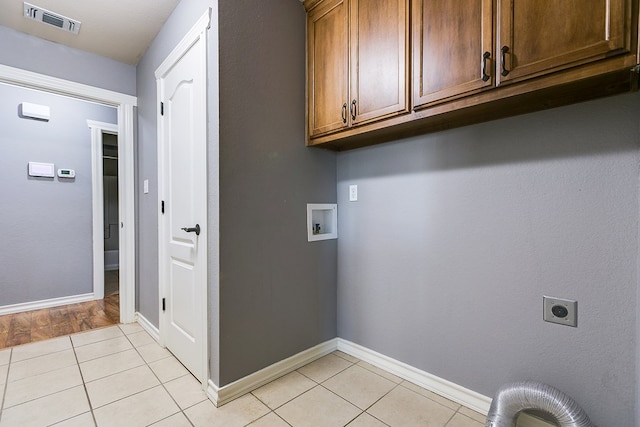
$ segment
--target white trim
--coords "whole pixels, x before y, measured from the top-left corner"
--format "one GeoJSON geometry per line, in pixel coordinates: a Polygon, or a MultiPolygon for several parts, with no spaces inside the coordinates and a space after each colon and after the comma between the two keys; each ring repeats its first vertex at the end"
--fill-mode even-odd
{"type": "Polygon", "coordinates": [[[119,203],[119,218],[121,225],[119,231],[119,269],[120,291],[120,323],[130,323],[134,321],[135,309],[135,300],[136,236],[135,197],[135,192],[134,133],[134,104],[123,104],[118,107],[118,181],[119,203]]]}
{"type": "MultiPolygon", "coordinates": [[[[208,380],[207,396],[217,408],[293,371],[333,351],[338,350],[378,367],[399,377],[487,416],[492,399],[466,388],[391,358],[359,345],[340,338],[334,338],[267,367],[227,385],[219,388],[212,380],[208,380]]],[[[553,427],[553,425],[523,412],[517,419],[517,427],[553,427]]]]}
{"type": "Polygon", "coordinates": [[[206,31],[210,26],[211,18],[211,8],[208,8],[205,12],[192,27],[156,70],[155,75],[156,79],[159,79],[165,76],[170,69],[198,39],[204,35],[206,31]]]}
{"type": "MultiPolygon", "coordinates": [[[[209,7],[155,71],[158,104],[157,109],[157,122],[158,196],[159,201],[165,200],[165,184],[163,179],[164,173],[164,125],[160,111],[160,103],[164,98],[162,81],[166,75],[180,58],[196,43],[201,42],[202,68],[205,90],[199,94],[201,98],[197,101],[204,103],[204,119],[202,125],[204,129],[205,145],[205,155],[201,158],[195,160],[207,162],[206,152],[208,144],[208,118],[207,93],[208,75],[207,70],[208,62],[207,53],[208,49],[206,33],[210,26],[212,9],[209,7]]],[[[201,382],[203,390],[207,387],[209,376],[209,365],[208,348],[209,340],[208,317],[208,201],[208,183],[206,179],[203,185],[202,202],[204,206],[204,220],[200,222],[202,230],[199,237],[199,242],[203,251],[201,260],[204,266],[201,270],[203,275],[200,282],[204,284],[198,299],[202,305],[201,309],[203,316],[202,332],[201,355],[202,365],[200,369],[203,375],[197,379],[201,382]]],[[[167,275],[164,267],[166,256],[166,237],[163,214],[159,209],[158,214],[158,245],[159,291],[160,329],[159,342],[164,348],[166,345],[164,333],[168,326],[167,316],[162,312],[162,300],[166,292],[167,275]]],[[[205,164],[204,170],[209,171],[205,164]]]]}
{"type": "Polygon", "coordinates": [[[120,279],[124,292],[120,292],[120,320],[123,324],[132,322],[135,314],[135,226],[134,185],[135,181],[134,156],[134,108],[137,104],[137,98],[133,96],[27,71],[0,64],[0,82],[12,84],[58,94],[115,107],[118,109],[119,161],[121,182],[118,190],[124,195],[123,202],[120,207],[120,220],[124,225],[120,230],[120,279]]]}
{"type": "Polygon", "coordinates": [[[220,392],[220,388],[210,379],[209,378],[207,385],[206,394],[209,399],[214,405],[214,406],[218,407],[222,406],[222,403],[220,403],[219,392],[220,392]]]}
{"type": "Polygon", "coordinates": [[[157,343],[160,340],[159,329],[152,324],[145,316],[138,312],[136,312],[135,316],[135,320],[157,343]]]}
{"type": "Polygon", "coordinates": [[[94,300],[95,298],[93,293],[87,293],[73,296],[69,296],[49,299],[3,306],[0,306],[0,315],[4,315],[9,314],[29,311],[78,303],[90,301],[94,300]]]}
{"type": "Polygon", "coordinates": [[[92,177],[92,192],[93,256],[93,292],[96,299],[104,299],[104,217],[103,212],[104,208],[103,195],[103,141],[102,132],[112,133],[117,135],[118,126],[115,124],[86,120],[91,132],[91,155],[92,177]]]}
{"type": "Polygon", "coordinates": [[[0,81],[8,83],[42,90],[48,92],[71,96],[82,99],[114,106],[126,104],[137,105],[137,97],[70,81],[28,71],[0,64],[0,81]]]}
{"type": "Polygon", "coordinates": [[[337,349],[371,364],[446,398],[486,415],[488,412],[492,399],[479,393],[396,360],[359,345],[343,339],[338,338],[337,349]]]}
{"type": "Polygon", "coordinates": [[[334,338],[269,366],[263,369],[222,387],[218,387],[210,379],[208,383],[207,395],[212,402],[218,407],[266,384],[303,366],[311,362],[336,350],[338,343],[338,339],[334,338]]]}

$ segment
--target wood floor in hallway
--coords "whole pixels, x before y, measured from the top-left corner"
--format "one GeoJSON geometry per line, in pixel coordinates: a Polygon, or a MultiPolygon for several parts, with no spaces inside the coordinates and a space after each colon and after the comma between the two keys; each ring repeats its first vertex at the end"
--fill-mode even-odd
{"type": "Polygon", "coordinates": [[[102,327],[119,324],[119,294],[114,294],[105,297],[104,299],[56,307],[0,316],[0,349],[66,335],[102,327]]]}

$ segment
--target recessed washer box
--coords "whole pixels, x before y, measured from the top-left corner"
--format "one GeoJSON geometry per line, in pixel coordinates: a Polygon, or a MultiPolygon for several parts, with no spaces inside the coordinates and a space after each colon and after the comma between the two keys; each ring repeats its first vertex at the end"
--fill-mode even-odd
{"type": "Polygon", "coordinates": [[[307,222],[308,240],[309,242],[322,240],[337,239],[337,204],[307,204],[307,222]]]}

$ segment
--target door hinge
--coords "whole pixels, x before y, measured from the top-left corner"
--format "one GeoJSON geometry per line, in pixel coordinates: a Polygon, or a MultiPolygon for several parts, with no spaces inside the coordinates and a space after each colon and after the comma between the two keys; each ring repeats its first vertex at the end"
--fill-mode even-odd
{"type": "Polygon", "coordinates": [[[163,201],[161,201],[161,213],[164,214],[165,212],[165,202],[163,201]]]}
{"type": "Polygon", "coordinates": [[[164,104],[162,101],[160,104],[160,111],[161,115],[164,115],[164,104]]]}
{"type": "Polygon", "coordinates": [[[166,309],[166,300],[164,297],[162,300],[162,311],[165,311],[166,309]]]}

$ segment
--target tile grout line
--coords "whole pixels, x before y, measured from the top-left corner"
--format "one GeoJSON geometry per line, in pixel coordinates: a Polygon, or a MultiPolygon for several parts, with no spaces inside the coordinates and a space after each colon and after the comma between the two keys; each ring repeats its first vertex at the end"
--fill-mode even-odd
{"type": "MultiPolygon", "coordinates": [[[[266,417],[270,414],[272,413],[281,420],[289,427],[293,427],[291,424],[277,414],[274,410],[271,410],[264,415],[250,422],[243,427],[251,427],[251,425],[266,417]]],[[[266,404],[265,405],[266,407],[270,409],[266,404]]],[[[261,402],[264,404],[262,401],[261,402]]]]}
{"type": "MultiPolygon", "coordinates": [[[[365,409],[363,411],[359,416],[365,413],[380,422],[386,426],[389,426],[387,424],[367,411],[370,409],[377,403],[385,397],[394,390],[401,386],[402,382],[398,383],[390,379],[385,377],[379,373],[369,369],[365,366],[361,365],[360,362],[365,362],[361,359],[355,358],[358,362],[353,362],[345,358],[342,358],[349,361],[352,363],[352,367],[357,366],[367,371],[384,379],[393,383],[394,385],[391,389],[382,396],[376,400],[365,409]]],[[[325,387],[328,391],[333,392],[325,387]]],[[[357,406],[351,402],[352,405],[357,406]]],[[[337,396],[342,397],[335,393],[337,396]]],[[[341,356],[337,355],[339,357],[341,356]]]]}
{"type": "MultiPolygon", "coordinates": [[[[311,381],[314,385],[310,388],[272,409],[257,396],[252,393],[256,390],[249,392],[269,410],[269,412],[245,425],[249,427],[254,423],[272,413],[279,419],[288,426],[293,426],[279,415],[276,410],[314,389],[316,386],[320,386],[332,394],[357,408],[359,412],[354,418],[346,422],[347,425],[366,413],[366,414],[388,427],[386,423],[369,413],[367,411],[399,387],[405,390],[429,400],[441,406],[448,407],[448,406],[418,392],[408,387],[409,384],[418,385],[406,380],[402,380],[398,382],[386,377],[380,373],[369,369],[365,366],[359,364],[362,360],[353,361],[345,358],[337,354],[333,355],[349,363],[347,366],[319,382],[299,371],[300,368],[291,372],[296,372],[303,377],[311,381]],[[394,384],[392,388],[364,409],[353,403],[348,399],[329,389],[324,384],[328,381],[345,372],[354,366],[357,366],[372,374],[388,381],[394,384]]],[[[87,382],[85,380],[76,351],[85,346],[95,344],[124,336],[131,345],[143,362],[143,364],[90,381],[91,382],[106,378],[124,372],[144,366],[151,370],[152,373],[167,394],[180,410],[159,420],[154,421],[153,424],[164,421],[181,413],[191,427],[195,425],[187,415],[185,411],[195,406],[207,401],[207,399],[182,408],[168,389],[166,385],[167,383],[192,374],[187,373],[163,382],[149,364],[157,361],[148,362],[139,351],[139,347],[135,346],[129,336],[142,331],[134,332],[128,334],[118,325],[113,325],[110,327],[117,327],[121,335],[78,346],[75,345],[72,337],[77,334],[70,334],[66,336],[67,340],[71,343],[71,349],[74,355],[75,363],[69,366],[75,366],[79,370],[81,382],[84,388],[92,418],[95,426],[97,426],[97,422],[94,411],[98,409],[94,407],[88,394],[87,382]]],[[[7,401],[8,379],[12,366],[22,361],[15,362],[13,358],[19,355],[13,355],[13,347],[9,349],[9,360],[4,384],[2,388],[3,393],[0,400],[0,421],[6,411],[5,405],[7,401]]],[[[461,412],[461,408],[468,408],[463,405],[458,404],[457,409],[453,410],[453,413],[443,425],[445,427],[452,424],[452,420],[459,414],[472,420],[476,420],[461,412]]],[[[157,387],[157,385],[116,400],[107,404],[100,406],[100,408],[151,389],[157,387]]],[[[87,362],[96,360],[107,356],[100,356],[83,362],[87,362]]],[[[58,422],[64,422],[82,414],[78,414],[58,422]]],[[[47,354],[55,354],[66,350],[66,349],[51,352],[47,354]]],[[[107,355],[108,356],[130,350],[128,349],[107,355]]],[[[41,356],[35,356],[22,360],[26,361],[41,356]]],[[[86,333],[90,331],[84,331],[81,333],[86,333]]],[[[142,344],[141,347],[148,344],[142,344]]],[[[65,367],[58,369],[64,369],[65,367]]]]}
{"type": "MultiPolygon", "coordinates": [[[[94,414],[94,409],[96,410],[106,406],[125,399],[129,397],[137,395],[149,390],[157,386],[157,385],[121,398],[115,400],[98,407],[94,408],[88,395],[88,392],[86,386],[87,383],[84,378],[78,362],[78,365],[85,390],[89,403],[93,419],[96,426],[97,426],[97,421],[94,414]]],[[[109,377],[115,375],[135,369],[140,367],[144,365],[139,365],[130,368],[95,379],[88,383],[98,381],[109,377]]],[[[151,371],[161,384],[162,384],[155,374],[155,372],[148,365],[144,359],[140,356],[144,363],[151,371]]],[[[107,357],[115,354],[122,353],[118,352],[105,356],[101,357],[107,357]]],[[[118,329],[124,334],[122,335],[126,337],[126,335],[119,327],[118,329]]],[[[132,347],[138,354],[136,347],[132,347]]],[[[127,336],[127,340],[131,343],[131,342],[127,336]]],[[[101,358],[91,359],[92,360],[96,360],[101,358]]],[[[74,354],[75,352],[75,346],[74,348],[74,354]]],[[[128,349],[127,352],[132,349],[128,349]]],[[[175,415],[174,413],[170,416],[175,415]]]]}
{"type": "MultiPolygon", "coordinates": [[[[401,383],[397,383],[383,376],[378,373],[366,368],[365,366],[360,365],[361,359],[356,362],[354,362],[338,355],[335,356],[340,357],[344,360],[346,360],[352,364],[348,367],[334,375],[328,378],[321,383],[316,383],[321,386],[326,390],[349,403],[357,408],[362,411],[356,418],[360,416],[365,413],[384,424],[387,425],[386,423],[369,413],[367,411],[386,396],[402,384],[401,383]],[[362,409],[357,405],[329,389],[323,385],[327,381],[354,366],[357,366],[365,370],[370,373],[378,376],[394,384],[392,388],[382,396],[376,400],[370,405],[366,408],[362,409]]],[[[349,423],[356,419],[355,418],[349,421],[349,423]]]]}
{"type": "Polygon", "coordinates": [[[13,349],[9,349],[9,361],[7,365],[7,372],[5,378],[5,383],[3,386],[3,391],[2,398],[0,401],[0,422],[1,422],[4,411],[4,403],[7,389],[8,385],[8,379],[11,366],[11,361],[13,354],[13,349]]]}
{"type": "MultiPolygon", "coordinates": [[[[75,346],[73,342],[72,335],[76,334],[71,334],[64,337],[70,341],[71,347],[67,349],[51,352],[46,355],[58,353],[64,351],[72,350],[74,354],[74,363],[66,367],[60,368],[58,369],[63,369],[75,366],[79,371],[82,384],[67,388],[66,390],[82,385],[84,387],[87,398],[94,422],[97,426],[97,421],[95,417],[94,410],[99,408],[95,408],[88,394],[88,391],[86,386],[88,382],[85,379],[81,369],[80,368],[81,362],[80,364],[76,350],[87,345],[95,344],[94,343],[84,344],[79,346],[75,346]]],[[[121,337],[125,337],[132,346],[131,349],[124,350],[126,351],[134,349],[141,358],[143,364],[115,373],[110,374],[100,378],[97,378],[89,382],[97,381],[114,375],[144,366],[147,366],[151,371],[158,381],[158,385],[162,385],[164,390],[167,392],[174,402],[176,401],[171,394],[165,386],[160,379],[149,365],[152,362],[147,362],[141,355],[137,348],[131,341],[126,333],[119,328],[119,331],[121,331],[121,337]]],[[[202,402],[198,402],[190,406],[183,409],[176,402],[177,406],[187,420],[192,427],[193,425],[192,421],[186,416],[185,409],[188,409],[202,402]]],[[[134,395],[139,394],[152,388],[157,387],[157,385],[140,391],[129,396],[124,397],[113,402],[100,406],[101,407],[105,406],[112,403],[122,400],[126,398],[134,395]]],[[[122,352],[118,352],[85,361],[86,362],[96,360],[105,357],[122,352]]],[[[107,338],[106,340],[96,341],[96,343],[102,342],[112,338],[107,338]]],[[[23,359],[26,360],[30,360],[34,358],[42,356],[34,356],[33,358],[23,359]]],[[[175,413],[168,416],[170,417],[176,415],[178,412],[175,413]]],[[[190,376],[189,372],[183,376],[190,376]]],[[[72,417],[60,421],[65,421],[74,417],[72,417]]],[[[5,390],[8,385],[8,380],[5,386],[5,390]]],[[[3,396],[3,401],[6,395],[6,391],[3,396]]],[[[166,381],[169,382],[175,380],[173,379],[166,381]]],[[[9,371],[7,373],[7,381],[8,379],[9,371]]],[[[163,420],[158,420],[154,422],[162,421],[163,420]]],[[[180,376],[174,379],[180,378],[180,376]]],[[[18,363],[17,361],[13,363],[18,363]]],[[[64,391],[63,389],[59,391],[64,391]]],[[[29,401],[36,400],[33,399],[29,401]]],[[[25,401],[21,403],[26,403],[25,401]]],[[[2,409],[1,405],[0,409],[2,409]]]]}
{"type": "Polygon", "coordinates": [[[447,421],[444,425],[443,427],[447,427],[451,422],[458,412],[457,410],[456,410],[447,421]]]}
{"type": "Polygon", "coordinates": [[[68,338],[71,343],[72,348],[74,356],[76,360],[76,365],[78,369],[87,401],[93,421],[95,426],[97,426],[97,422],[95,417],[92,403],[87,390],[86,384],[82,370],[80,367],[80,363],[78,360],[76,352],[76,348],[73,343],[71,336],[72,335],[68,335],[68,338]]]}
{"type": "Polygon", "coordinates": [[[248,393],[252,395],[262,403],[273,412],[275,413],[276,410],[281,408],[287,404],[321,384],[319,383],[298,371],[299,370],[295,370],[287,374],[277,378],[262,386],[248,393]],[[292,373],[295,372],[314,383],[314,385],[308,389],[293,397],[283,403],[272,409],[270,406],[256,395],[253,392],[261,388],[266,385],[276,381],[283,377],[292,373]]]}
{"type": "MultiPolygon", "coordinates": [[[[97,424],[93,411],[93,406],[89,397],[84,376],[80,367],[80,363],[77,356],[76,347],[73,342],[72,336],[76,335],[76,333],[69,334],[50,338],[51,339],[60,338],[64,337],[68,339],[70,344],[71,348],[55,351],[21,360],[15,363],[31,360],[40,357],[63,352],[69,350],[73,351],[75,362],[75,364],[56,369],[43,373],[44,374],[67,368],[74,366],[78,368],[82,385],[85,391],[91,414],[95,425],[97,424]]],[[[52,393],[25,401],[15,405],[16,407],[26,403],[58,393],[72,389],[81,385],[76,385],[52,393]]],[[[8,378],[9,372],[7,372],[7,381],[5,385],[5,392],[3,396],[2,404],[4,407],[4,403],[6,396],[6,390],[8,386],[8,378]]],[[[79,414],[58,422],[62,422],[80,415],[79,414]]],[[[35,344],[40,343],[38,342],[25,343],[24,345],[35,344]]],[[[80,334],[88,332],[87,330],[77,333],[80,334]]],[[[11,352],[11,358],[14,356],[11,352]]],[[[77,347],[83,347],[83,345],[77,347]]]]}
{"type": "MultiPolygon", "coordinates": [[[[281,408],[288,403],[317,386],[317,382],[316,385],[292,398],[273,409],[265,402],[252,392],[258,389],[255,389],[247,394],[250,394],[266,407],[268,408],[270,412],[246,425],[249,426],[253,423],[265,417],[270,413],[272,413],[279,418],[289,426],[292,425],[288,422],[278,414],[276,412],[277,409],[281,408]]],[[[291,372],[297,372],[296,370],[291,372]]],[[[272,381],[276,381],[277,379],[272,381]]]]}
{"type": "MultiPolygon", "coordinates": [[[[354,406],[359,409],[358,407],[344,398],[338,395],[327,389],[320,383],[299,371],[299,368],[291,372],[296,372],[314,383],[315,385],[281,404],[276,408],[272,409],[263,401],[257,396],[253,393],[255,389],[248,393],[254,397],[288,425],[290,426],[292,425],[288,422],[278,414],[277,415],[276,410],[281,408],[292,401],[309,392],[319,386],[329,391],[343,400],[354,406]]],[[[323,382],[328,380],[333,377],[355,365],[355,363],[342,358],[351,364],[351,365],[324,380],[323,382]]],[[[283,377],[279,377],[270,382],[276,381],[283,377]]],[[[258,419],[262,418],[269,414],[267,413],[262,417],[258,418],[258,419]]],[[[245,426],[245,427],[250,426],[251,422],[245,426]]],[[[350,423],[354,420],[349,420],[350,423]]],[[[361,412],[358,416],[359,416],[363,413],[361,412]]],[[[254,420],[253,423],[258,420],[254,420]]]]}
{"type": "MultiPolygon", "coordinates": [[[[180,405],[166,387],[162,381],[146,360],[138,350],[138,349],[129,338],[129,336],[120,328],[119,328],[127,339],[131,344],[136,352],[139,356],[144,362],[147,367],[152,373],[156,378],[164,390],[176,405],[178,407],[179,411],[153,423],[151,425],[161,421],[169,418],[179,413],[181,413],[191,426],[194,426],[193,422],[189,418],[180,405]]],[[[195,406],[201,402],[199,402],[189,407],[195,406]]],[[[173,381],[174,380],[170,380],[166,382],[173,381]]],[[[191,375],[190,371],[188,375],[191,375]]],[[[157,343],[154,339],[153,341],[157,343]]],[[[178,377],[176,378],[182,378],[178,377]]]]}
{"type": "MultiPolygon", "coordinates": [[[[333,394],[356,408],[361,411],[354,418],[349,420],[345,425],[346,426],[364,413],[364,411],[356,405],[345,398],[337,394],[323,386],[323,383],[335,377],[341,373],[352,367],[356,365],[357,363],[340,356],[334,354],[334,356],[346,361],[351,364],[332,375],[321,382],[316,381],[303,373],[299,371],[300,368],[295,371],[307,378],[316,384],[316,385],[294,397],[288,401],[279,406],[278,408],[282,407],[288,403],[309,392],[315,388],[319,386],[333,394]]],[[[271,412],[275,413],[275,409],[271,412]]]]}
{"type": "MultiPolygon", "coordinates": [[[[395,382],[393,387],[386,393],[364,409],[362,409],[357,405],[324,386],[323,384],[319,384],[321,387],[354,406],[362,412],[355,418],[360,416],[365,413],[366,413],[372,417],[386,425],[388,425],[378,418],[367,412],[368,410],[385,397],[399,386],[401,385],[395,382]]],[[[353,420],[348,421],[352,422],[353,420]]]]}

